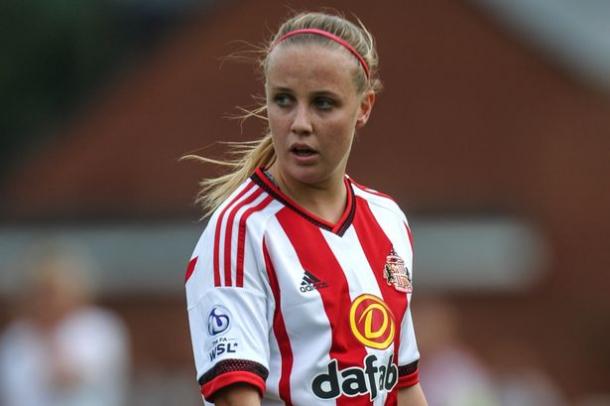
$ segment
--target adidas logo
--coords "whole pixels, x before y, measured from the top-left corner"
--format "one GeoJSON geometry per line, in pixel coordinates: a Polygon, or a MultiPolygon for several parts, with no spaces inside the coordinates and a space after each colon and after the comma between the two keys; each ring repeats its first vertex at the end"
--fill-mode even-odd
{"type": "Polygon", "coordinates": [[[307,271],[305,271],[302,281],[300,285],[300,291],[304,293],[307,292],[324,288],[325,288],[329,285],[327,283],[320,280],[314,275],[307,271]]]}

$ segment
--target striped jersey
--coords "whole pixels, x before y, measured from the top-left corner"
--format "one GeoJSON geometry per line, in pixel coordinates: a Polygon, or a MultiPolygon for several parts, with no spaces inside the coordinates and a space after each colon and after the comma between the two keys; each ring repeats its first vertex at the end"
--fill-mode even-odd
{"type": "Polygon", "coordinates": [[[198,381],[205,401],[210,402],[218,390],[237,382],[249,383],[260,391],[263,405],[396,405],[397,389],[418,384],[418,353],[410,309],[413,249],[410,230],[405,215],[391,198],[358,184],[346,175],[347,205],[337,224],[331,224],[302,208],[280,190],[260,167],[214,212],[194,250],[186,273],[186,290],[189,321],[198,381]]]}

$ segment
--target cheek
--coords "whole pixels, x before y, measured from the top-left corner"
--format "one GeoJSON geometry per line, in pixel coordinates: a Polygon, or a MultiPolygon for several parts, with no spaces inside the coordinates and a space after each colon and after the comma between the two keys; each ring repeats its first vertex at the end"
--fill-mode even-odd
{"type": "Polygon", "coordinates": [[[282,115],[274,114],[270,111],[268,114],[268,127],[271,134],[272,141],[275,151],[276,155],[283,155],[286,150],[287,145],[289,141],[290,126],[288,120],[282,115]]]}
{"type": "Polygon", "coordinates": [[[349,152],[354,133],[354,127],[349,120],[339,120],[335,122],[328,123],[327,129],[328,131],[325,138],[328,150],[333,152],[336,157],[339,157],[349,152]]]}
{"type": "Polygon", "coordinates": [[[280,135],[284,132],[287,125],[287,121],[285,117],[272,110],[269,110],[267,115],[268,119],[268,125],[274,135],[280,135]]]}

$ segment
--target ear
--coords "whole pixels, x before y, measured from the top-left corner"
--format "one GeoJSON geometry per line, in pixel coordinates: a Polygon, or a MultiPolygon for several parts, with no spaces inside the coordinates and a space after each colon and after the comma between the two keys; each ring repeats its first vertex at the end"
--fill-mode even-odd
{"type": "Polygon", "coordinates": [[[367,123],[373,108],[375,101],[376,96],[374,91],[368,90],[362,97],[361,103],[360,103],[358,115],[356,121],[356,128],[358,129],[363,127],[367,123]]]}

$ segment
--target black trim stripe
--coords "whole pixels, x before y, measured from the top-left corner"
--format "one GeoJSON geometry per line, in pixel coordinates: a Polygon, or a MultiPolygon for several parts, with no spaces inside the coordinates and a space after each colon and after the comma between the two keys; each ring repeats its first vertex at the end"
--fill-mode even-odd
{"type": "Polygon", "coordinates": [[[348,186],[348,202],[351,202],[348,215],[335,233],[332,227],[327,224],[321,222],[314,218],[302,208],[298,206],[290,201],[274,187],[270,186],[274,183],[266,176],[261,168],[259,168],[251,176],[252,181],[254,182],[277,200],[303,217],[310,222],[319,227],[341,236],[345,233],[352,223],[356,210],[356,199],[351,180],[347,178],[346,183],[348,186]],[[265,176],[264,180],[261,176],[265,176]]]}
{"type": "Polygon", "coordinates": [[[305,271],[304,280],[307,279],[308,282],[313,283],[320,282],[320,279],[308,271],[305,271]]]}
{"type": "Polygon", "coordinates": [[[418,367],[418,364],[419,360],[418,360],[403,366],[399,366],[398,368],[398,372],[399,376],[403,376],[412,374],[417,371],[418,367]]]}
{"type": "Polygon", "coordinates": [[[198,379],[198,384],[203,385],[211,381],[223,373],[239,371],[250,372],[260,376],[264,381],[267,379],[269,372],[262,364],[249,360],[235,359],[227,359],[218,362],[213,368],[208,371],[198,379]]]}
{"type": "Polygon", "coordinates": [[[352,186],[351,181],[348,180],[347,184],[349,185],[348,192],[351,195],[347,198],[351,198],[352,203],[350,209],[349,213],[341,227],[337,231],[337,235],[341,236],[345,233],[352,223],[355,215],[356,209],[357,200],[352,186]]]}

